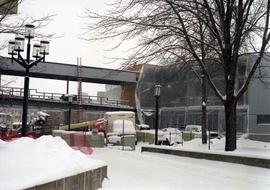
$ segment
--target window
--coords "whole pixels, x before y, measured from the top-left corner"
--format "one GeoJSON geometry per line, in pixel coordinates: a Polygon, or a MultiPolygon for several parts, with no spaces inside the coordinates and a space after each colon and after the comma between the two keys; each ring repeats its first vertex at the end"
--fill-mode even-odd
{"type": "Polygon", "coordinates": [[[270,115],[257,115],[257,124],[265,124],[269,123],[270,125],[270,115]]]}

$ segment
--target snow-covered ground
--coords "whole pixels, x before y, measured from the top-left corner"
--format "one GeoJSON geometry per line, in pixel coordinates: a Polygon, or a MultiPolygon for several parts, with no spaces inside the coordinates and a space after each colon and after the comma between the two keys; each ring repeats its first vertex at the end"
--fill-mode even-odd
{"type": "Polygon", "coordinates": [[[43,136],[35,140],[27,137],[26,137],[15,140],[11,142],[5,142],[0,139],[0,190],[18,190],[35,186],[36,185],[42,184],[76,174],[106,165],[106,163],[102,161],[96,160],[84,154],[77,150],[76,151],[69,147],[60,137],[43,136]]]}
{"type": "MultiPolygon", "coordinates": [[[[160,189],[165,190],[182,189],[186,190],[191,189],[206,189],[221,190],[226,189],[247,190],[251,189],[262,190],[268,190],[270,186],[270,169],[260,168],[237,164],[174,156],[170,155],[142,152],[140,152],[142,144],[137,145],[136,151],[132,151],[128,150],[122,151],[122,147],[112,146],[101,148],[95,148],[93,154],[89,156],[72,149],[59,137],[44,136],[35,140],[28,138],[23,138],[10,142],[0,141],[0,190],[6,190],[21,189],[44,183],[105,165],[108,165],[108,178],[104,181],[102,189],[106,190],[119,189],[160,189]]],[[[270,153],[270,144],[261,142],[252,141],[245,139],[238,140],[238,150],[230,154],[243,154],[254,155],[257,157],[269,157],[270,153]]],[[[207,151],[207,145],[200,145],[200,138],[195,140],[171,148],[207,151]]],[[[212,140],[211,148],[211,152],[224,152],[224,139],[219,140],[212,140]]]]}
{"type": "MultiPolygon", "coordinates": [[[[94,152],[91,157],[103,160],[108,164],[108,175],[109,179],[104,181],[102,189],[108,190],[115,189],[163,189],[167,190],[180,189],[201,189],[226,190],[230,189],[243,190],[253,189],[260,190],[270,190],[270,170],[268,169],[260,168],[237,164],[197,159],[160,154],[154,153],[140,152],[140,144],[135,151],[122,151],[120,147],[109,147],[101,149],[94,149],[94,152]]],[[[263,153],[263,155],[269,154],[269,144],[267,144],[267,148],[265,152],[264,148],[265,143],[251,141],[243,139],[237,143],[248,149],[240,149],[234,154],[241,153],[247,153],[252,154],[253,151],[260,155],[263,153]],[[261,146],[263,148],[257,148],[261,146]]],[[[183,144],[188,149],[207,149],[207,146],[201,146],[198,140],[183,144]]],[[[215,146],[218,151],[222,151],[224,148],[224,144],[221,149],[222,140],[214,144],[211,151],[215,153],[215,146]]]]}
{"type": "Polygon", "coordinates": [[[235,151],[231,152],[226,152],[224,151],[225,147],[225,138],[217,139],[211,139],[210,148],[210,150],[208,150],[208,144],[202,144],[200,138],[197,138],[191,141],[184,142],[183,145],[179,144],[176,146],[159,146],[159,147],[167,149],[175,149],[192,151],[196,151],[214,153],[230,155],[236,155],[248,157],[253,157],[270,159],[270,143],[268,142],[253,141],[245,138],[240,138],[237,142],[237,148],[235,151]]]}

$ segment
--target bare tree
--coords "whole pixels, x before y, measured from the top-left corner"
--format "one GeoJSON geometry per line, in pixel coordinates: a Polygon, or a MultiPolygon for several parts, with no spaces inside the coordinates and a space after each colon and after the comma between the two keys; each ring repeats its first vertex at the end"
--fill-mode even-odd
{"type": "MultiPolygon", "coordinates": [[[[16,13],[19,5],[25,1],[23,0],[0,0],[0,34],[19,34],[23,35],[24,33],[25,24],[27,24],[31,23],[35,25],[35,27],[38,31],[36,34],[35,35],[40,38],[53,38],[57,37],[56,34],[44,34],[40,32],[39,31],[41,29],[47,26],[52,20],[55,15],[47,15],[39,18],[27,17],[22,17],[17,15],[16,13]]],[[[2,82],[0,81],[0,86],[7,86],[15,82],[17,78],[12,78],[2,82]]],[[[0,50],[6,49],[7,45],[7,41],[3,41],[1,42],[0,43],[0,50]]],[[[1,70],[0,72],[0,79],[1,81],[1,70]]]]}
{"type": "Polygon", "coordinates": [[[149,63],[153,62],[158,63],[162,60],[176,57],[196,60],[206,77],[210,86],[224,106],[226,122],[226,140],[225,151],[232,151],[236,149],[236,106],[238,101],[247,89],[251,79],[253,76],[265,53],[270,38],[269,31],[269,20],[270,0],[151,0],[147,1],[141,0],[129,0],[125,1],[119,0],[112,4],[109,4],[110,10],[101,15],[88,10],[88,17],[90,20],[88,27],[88,32],[96,32],[95,37],[91,37],[90,40],[101,40],[121,37],[120,43],[115,46],[117,48],[126,41],[133,39],[138,40],[138,44],[132,49],[129,57],[121,60],[126,64],[135,63],[149,63]],[[237,64],[240,54],[253,50],[257,53],[256,59],[243,83],[239,88],[236,84],[237,76],[237,64]],[[219,65],[223,70],[223,86],[217,86],[207,70],[207,65],[209,61],[219,65]]]}
{"type": "MultiPolygon", "coordinates": [[[[19,5],[25,1],[23,0],[0,0],[0,34],[23,34],[24,32],[24,28],[25,24],[29,24],[30,23],[34,24],[38,32],[35,34],[37,37],[44,38],[51,38],[58,37],[54,34],[46,34],[46,35],[38,31],[41,29],[47,26],[52,20],[55,15],[52,14],[44,16],[39,18],[27,17],[23,17],[19,15],[16,14],[19,5]]],[[[1,42],[0,50],[6,47],[6,42],[1,42]]]]}

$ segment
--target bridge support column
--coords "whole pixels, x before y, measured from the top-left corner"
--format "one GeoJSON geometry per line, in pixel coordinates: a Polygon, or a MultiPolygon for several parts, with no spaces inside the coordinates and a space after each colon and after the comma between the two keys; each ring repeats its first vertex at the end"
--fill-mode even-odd
{"type": "Polygon", "coordinates": [[[67,94],[69,94],[69,80],[67,80],[66,93],[67,94]]]}
{"type": "Polygon", "coordinates": [[[69,105],[68,116],[68,131],[70,131],[71,119],[71,102],[69,102],[68,105],[69,105]]]}

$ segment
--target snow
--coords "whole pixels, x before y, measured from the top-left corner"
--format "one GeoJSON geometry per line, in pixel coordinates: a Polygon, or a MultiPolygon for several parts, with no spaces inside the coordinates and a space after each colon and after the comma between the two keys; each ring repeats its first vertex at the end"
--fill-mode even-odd
{"type": "Polygon", "coordinates": [[[113,143],[120,143],[121,141],[121,137],[119,136],[115,136],[113,135],[108,137],[108,142],[113,143]]]}
{"type": "Polygon", "coordinates": [[[115,111],[113,112],[106,112],[107,115],[113,115],[126,114],[131,114],[135,115],[135,113],[130,111],[115,111]]]}
{"type": "Polygon", "coordinates": [[[237,97],[238,93],[238,92],[235,88],[234,90],[234,97],[237,97]]]}
{"type": "MultiPolygon", "coordinates": [[[[204,146],[201,142],[201,139],[198,138],[191,141],[184,142],[183,146],[179,145],[176,149],[181,149],[191,151],[197,151],[210,153],[214,153],[230,155],[247,156],[245,157],[263,158],[270,159],[270,143],[250,140],[249,139],[241,138],[237,141],[237,148],[235,151],[231,152],[226,152],[224,151],[225,145],[225,139],[224,137],[220,139],[211,139],[210,148],[210,150],[208,150],[208,144],[204,144],[204,146]]],[[[174,147],[170,147],[171,148],[176,148],[174,147]]],[[[168,148],[168,147],[164,147],[164,148],[168,148]]]]}
{"type": "Polygon", "coordinates": [[[38,114],[37,115],[45,117],[51,116],[50,115],[44,112],[40,111],[36,113],[38,114]]]}
{"type": "MultiPolygon", "coordinates": [[[[175,128],[165,128],[160,131],[164,132],[162,133],[163,137],[161,139],[166,141],[167,139],[171,145],[177,143],[181,143],[182,141],[181,131],[175,128]]],[[[160,141],[160,137],[159,135],[159,139],[160,141]]]]}
{"type": "Polygon", "coordinates": [[[163,138],[166,140],[167,139],[169,141],[170,145],[177,145],[174,143],[180,143],[178,144],[182,143],[182,139],[181,136],[180,136],[176,134],[167,134],[169,133],[165,134],[163,138]]]}
{"type": "Polygon", "coordinates": [[[185,131],[189,131],[200,132],[201,130],[201,126],[199,125],[187,125],[185,129],[185,131]]]}
{"type": "MultiPolygon", "coordinates": [[[[169,144],[180,143],[182,142],[181,131],[175,128],[165,128],[161,130],[159,128],[158,133],[158,140],[161,141],[167,141],[167,140],[171,143],[169,144]]],[[[140,130],[140,132],[147,133],[154,135],[155,135],[155,130],[153,129],[149,129],[151,130],[140,130]]]]}
{"type": "Polygon", "coordinates": [[[206,106],[206,104],[204,100],[202,103],[202,106],[206,106]]]}
{"type": "Polygon", "coordinates": [[[117,136],[111,135],[113,136],[108,136],[108,143],[114,144],[118,144],[121,143],[121,139],[124,137],[134,137],[134,135],[127,135],[121,136],[117,136]]]}
{"type": "MultiPolygon", "coordinates": [[[[147,189],[174,190],[183,189],[187,190],[192,189],[222,190],[233,189],[242,189],[249,190],[253,189],[262,190],[268,190],[270,186],[270,169],[249,166],[238,164],[183,157],[156,153],[140,152],[140,147],[146,144],[140,144],[136,147],[136,151],[122,151],[120,146],[110,146],[103,148],[95,148],[92,155],[86,155],[69,147],[60,137],[43,136],[38,139],[25,138],[21,138],[11,142],[0,141],[0,189],[9,190],[22,189],[79,173],[105,165],[106,162],[108,166],[108,178],[103,183],[102,190],[123,189],[138,189],[142,190],[147,189]]],[[[264,157],[270,159],[270,143],[261,142],[248,140],[243,137],[239,139],[237,143],[238,147],[236,151],[227,154],[243,155],[257,157],[264,157]]],[[[158,146],[164,148],[183,149],[195,151],[202,151],[215,153],[218,152],[225,154],[224,149],[225,138],[219,139],[212,139],[211,150],[207,150],[208,145],[201,145],[201,139],[194,139],[176,147],[158,146]]]]}
{"type": "Polygon", "coordinates": [[[66,177],[74,175],[106,165],[104,161],[95,160],[79,151],[74,150],[67,145],[60,137],[42,136],[41,138],[35,139],[25,137],[9,142],[0,141],[0,189],[6,190],[21,189],[32,187],[32,186],[42,184],[66,177]]]}
{"type": "Polygon", "coordinates": [[[150,129],[150,126],[146,124],[139,124],[137,125],[139,129],[143,130],[148,129],[146,130],[150,129]]]}
{"type": "MultiPolygon", "coordinates": [[[[192,152],[200,152],[216,154],[231,155],[248,157],[255,158],[259,158],[270,159],[270,143],[257,141],[254,141],[243,138],[237,140],[237,148],[235,151],[231,152],[226,152],[224,151],[225,143],[225,138],[217,139],[211,139],[210,148],[210,150],[208,150],[208,144],[202,144],[201,139],[197,138],[190,141],[184,142],[183,145],[179,145],[171,147],[165,146],[159,146],[159,148],[170,149],[183,150],[192,152]]],[[[147,145],[150,146],[155,146],[153,145],[147,145]]]]}
{"type": "Polygon", "coordinates": [[[147,190],[149,189],[172,190],[185,189],[183,190],[196,189],[218,190],[239,189],[249,190],[253,189],[262,190],[268,190],[270,186],[270,170],[268,169],[248,166],[244,165],[199,159],[154,153],[140,152],[140,148],[137,146],[136,151],[121,151],[121,147],[109,147],[101,149],[95,149],[94,153],[90,156],[97,159],[101,159],[108,163],[108,174],[109,180],[104,180],[102,189],[106,190],[117,189],[134,189],[147,190]]]}

